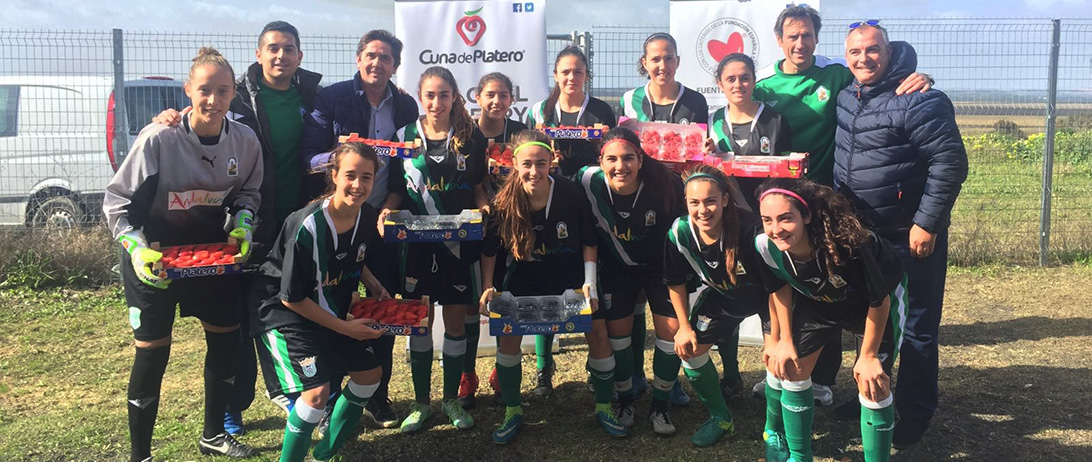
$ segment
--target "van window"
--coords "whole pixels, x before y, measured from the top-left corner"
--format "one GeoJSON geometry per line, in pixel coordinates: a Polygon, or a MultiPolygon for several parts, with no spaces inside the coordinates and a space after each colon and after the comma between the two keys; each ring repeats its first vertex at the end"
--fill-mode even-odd
{"type": "Polygon", "coordinates": [[[164,110],[170,108],[180,110],[190,104],[181,85],[177,86],[125,86],[129,131],[130,135],[137,135],[143,127],[150,123],[154,117],[164,110]]]}
{"type": "Polygon", "coordinates": [[[19,87],[12,85],[0,86],[0,137],[10,137],[16,135],[17,127],[17,114],[19,87]]]}

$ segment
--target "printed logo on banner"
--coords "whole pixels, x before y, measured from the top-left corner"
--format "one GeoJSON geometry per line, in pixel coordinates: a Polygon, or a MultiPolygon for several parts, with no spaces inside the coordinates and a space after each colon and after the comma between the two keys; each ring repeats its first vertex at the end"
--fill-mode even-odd
{"type": "Polygon", "coordinates": [[[759,53],[759,43],[758,36],[755,31],[747,22],[734,18],[721,18],[712,21],[705,26],[698,35],[695,45],[695,53],[701,66],[709,75],[713,75],[718,64],[723,57],[733,53],[742,53],[757,60],[759,53]]]}
{"type": "Polygon", "coordinates": [[[478,15],[484,7],[484,6],[475,10],[464,12],[464,16],[456,23],[456,31],[467,46],[474,46],[480,41],[486,30],[486,24],[482,18],[478,15]]]}
{"type": "Polygon", "coordinates": [[[517,2],[512,4],[512,11],[515,13],[519,13],[523,12],[530,13],[534,12],[534,3],[530,2],[517,2]]]}

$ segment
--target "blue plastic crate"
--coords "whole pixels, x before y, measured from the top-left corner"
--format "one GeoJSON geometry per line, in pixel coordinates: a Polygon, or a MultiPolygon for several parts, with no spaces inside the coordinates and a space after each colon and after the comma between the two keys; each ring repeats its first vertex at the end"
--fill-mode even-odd
{"type": "Polygon", "coordinates": [[[592,309],[586,298],[582,294],[570,289],[561,295],[549,296],[525,296],[517,297],[508,292],[498,292],[490,303],[490,314],[489,318],[490,336],[586,333],[591,331],[592,321],[592,309]],[[579,312],[566,316],[550,316],[543,308],[552,303],[561,307],[561,314],[568,304],[579,304],[579,312]]]}
{"type": "Polygon", "coordinates": [[[481,241],[484,237],[484,223],[480,209],[475,209],[465,210],[458,215],[438,215],[416,216],[405,210],[393,211],[384,222],[384,241],[389,242],[407,243],[426,242],[467,241],[481,241]]]}

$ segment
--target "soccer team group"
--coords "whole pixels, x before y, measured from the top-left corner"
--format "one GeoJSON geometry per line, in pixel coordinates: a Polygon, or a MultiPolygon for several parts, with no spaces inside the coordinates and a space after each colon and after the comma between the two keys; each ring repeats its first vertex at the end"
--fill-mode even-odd
{"type": "MultiPolygon", "coordinates": [[[[388,395],[394,339],[371,328],[372,320],[346,316],[360,283],[371,297],[431,298],[444,322],[441,410],[457,430],[471,428],[479,380],[475,370],[481,316],[498,290],[521,295],[554,295],[579,287],[594,307],[586,363],[596,420],[607,436],[624,437],[635,428],[638,398],[652,389],[647,421],[657,435],[677,432],[668,410],[690,400],[677,381],[681,370],[711,416],[691,435],[692,444],[708,447],[735,430],[728,403],[744,389],[737,360],[740,321],[757,313],[763,318],[765,379],[752,389],[767,402],[764,438],[766,461],[810,461],[814,406],[831,404],[843,329],[856,334],[858,349],[853,372],[859,397],[837,411],[859,419],[865,460],[880,461],[922,439],[937,404],[937,339],[945,275],[949,215],[968,170],[952,104],[916,66],[916,51],[905,42],[891,42],[877,20],[848,24],[845,62],[814,55],[821,18],[810,6],[791,5],[772,27],[786,58],[762,71],[743,53],[724,56],[714,74],[729,105],[710,114],[704,96],[674,80],[680,52],[670,34],[654,33],[643,42],[638,71],[649,83],[624,94],[620,115],[642,121],[709,124],[705,151],[718,157],[810,152],[809,179],[731,177],[702,164],[680,176],[646,154],[636,133],[618,125],[614,107],[587,94],[588,59],[576,46],[563,49],[554,60],[554,86],[547,100],[532,105],[526,124],[509,118],[514,85],[502,72],[484,75],[475,93],[481,116],[473,119],[451,71],[439,66],[425,70],[415,89],[401,90],[390,81],[401,61],[402,42],[385,30],[367,32],[356,47],[357,75],[322,88],[319,75],[299,68],[304,54],[296,28],[283,21],[270,22],[258,36],[257,60],[239,77],[216,49],[201,48],[184,85],[193,107],[165,111],[143,130],[106,190],[104,209],[108,225],[129,256],[121,265],[136,349],[127,393],[132,462],[152,460],[151,443],[176,312],[199,319],[206,337],[204,426],[199,452],[245,458],[254,452],[234,437],[243,434],[242,412],[252,403],[259,369],[270,398],[288,412],[280,461],[330,460],[350,437],[365,412],[379,425],[411,433],[423,430],[432,415],[432,338],[409,337],[409,358],[414,399],[400,419],[388,395]],[[403,244],[384,243],[382,222],[395,209],[419,215],[455,215],[465,209],[482,209],[488,217],[483,241],[403,244]],[[230,236],[237,241],[248,271],[240,275],[165,280],[157,247],[224,242],[230,236]],[[337,141],[352,132],[369,139],[423,142],[423,150],[411,159],[380,157],[366,144],[337,141]],[[552,140],[534,126],[612,126],[600,140],[552,140]],[[490,140],[512,147],[514,167],[506,179],[489,175],[485,153],[490,140]],[[646,311],[651,311],[655,340],[650,381],[644,370],[646,311]],[[716,344],[724,366],[722,379],[709,356],[716,344]],[[890,374],[899,358],[898,387],[890,374]]],[[[506,415],[491,437],[498,445],[512,442],[522,425],[520,336],[500,336],[491,384],[506,415]]],[[[552,337],[536,338],[538,397],[553,390],[552,337]]]]}

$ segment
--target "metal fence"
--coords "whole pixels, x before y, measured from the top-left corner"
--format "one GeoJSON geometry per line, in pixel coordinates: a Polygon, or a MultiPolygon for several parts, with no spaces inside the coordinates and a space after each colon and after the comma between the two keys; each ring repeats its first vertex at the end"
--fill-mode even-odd
{"type": "MultiPolygon", "coordinates": [[[[1058,57],[1056,78],[1051,78],[1051,52],[1056,24],[1049,20],[930,19],[926,20],[883,20],[893,40],[909,41],[918,52],[918,71],[931,74],[954,102],[971,161],[971,173],[952,217],[952,259],[965,264],[996,260],[1021,263],[1065,260],[1092,252],[1092,58],[1092,21],[1067,19],[1058,22],[1058,57]],[[1057,134],[1045,135],[1051,81],[1057,87],[1057,134]],[[1048,237],[1049,249],[1043,252],[1039,243],[1048,237]],[[1053,158],[1043,155],[1053,145],[1053,158]]],[[[0,31],[0,132],[0,224],[23,226],[93,220],[98,216],[102,189],[113,173],[111,152],[122,152],[143,125],[162,108],[187,105],[180,88],[197,47],[204,45],[216,46],[241,73],[253,60],[256,38],[252,35],[114,31],[0,31]]],[[[591,57],[591,93],[614,104],[623,92],[646,82],[635,70],[645,36],[667,29],[667,24],[644,26],[596,26],[592,30],[548,35],[549,71],[553,56],[564,46],[575,42],[591,57]]],[[[300,44],[306,55],[302,67],[324,74],[324,84],[349,79],[355,72],[356,36],[303,36],[300,44]]],[[[841,56],[846,20],[825,19],[818,54],[841,56]]],[[[694,87],[705,82],[683,82],[694,87]]]]}

